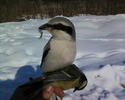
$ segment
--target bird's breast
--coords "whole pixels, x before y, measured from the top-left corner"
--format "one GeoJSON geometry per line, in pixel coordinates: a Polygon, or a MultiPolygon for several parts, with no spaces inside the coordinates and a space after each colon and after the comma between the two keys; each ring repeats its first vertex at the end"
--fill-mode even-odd
{"type": "Polygon", "coordinates": [[[45,62],[43,64],[42,68],[43,72],[53,71],[64,67],[68,65],[72,64],[75,59],[76,53],[76,45],[75,41],[58,40],[53,39],[52,39],[50,43],[50,50],[45,62]]]}
{"type": "Polygon", "coordinates": [[[70,58],[68,59],[74,58],[74,57],[76,54],[76,45],[74,41],[70,41],[58,40],[52,40],[51,45],[50,43],[51,47],[51,52],[58,56],[59,57],[66,58],[64,59],[68,58],[66,59],[70,58]]]}

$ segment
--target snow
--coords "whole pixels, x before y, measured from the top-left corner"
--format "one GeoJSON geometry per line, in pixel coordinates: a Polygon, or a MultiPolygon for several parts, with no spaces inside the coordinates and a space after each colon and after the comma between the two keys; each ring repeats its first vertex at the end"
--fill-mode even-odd
{"type": "MultiPolygon", "coordinates": [[[[73,93],[72,89],[65,91],[65,96],[62,100],[125,100],[125,44],[124,46],[125,38],[125,14],[117,14],[119,15],[99,16],[83,16],[67,17],[74,23],[76,30],[77,34],[77,53],[76,60],[73,62],[84,72],[88,79],[88,85],[84,90],[73,93]]],[[[0,100],[8,100],[14,91],[16,87],[28,81],[30,77],[36,78],[42,75],[39,67],[41,60],[43,48],[46,43],[51,36],[47,31],[45,31],[42,40],[38,39],[40,35],[38,31],[38,27],[46,22],[50,19],[38,20],[40,19],[32,19],[27,21],[21,22],[14,22],[0,23],[0,80],[0,100]]]]}

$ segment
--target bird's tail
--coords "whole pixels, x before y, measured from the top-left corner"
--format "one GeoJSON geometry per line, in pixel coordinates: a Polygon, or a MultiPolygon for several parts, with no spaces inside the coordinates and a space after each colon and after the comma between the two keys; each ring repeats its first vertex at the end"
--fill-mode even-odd
{"type": "Polygon", "coordinates": [[[53,92],[52,98],[51,96],[50,100],[62,100],[62,98],[61,98],[54,93],[53,92]]]}

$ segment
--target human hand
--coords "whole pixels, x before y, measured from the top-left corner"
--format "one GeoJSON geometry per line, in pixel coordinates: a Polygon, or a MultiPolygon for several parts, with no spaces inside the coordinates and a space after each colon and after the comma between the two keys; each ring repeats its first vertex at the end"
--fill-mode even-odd
{"type": "Polygon", "coordinates": [[[44,90],[43,88],[42,94],[42,98],[45,99],[50,99],[53,93],[54,93],[58,96],[62,98],[63,96],[64,98],[64,93],[62,89],[60,88],[55,87],[51,86],[46,87],[44,90]]]}
{"type": "MultiPolygon", "coordinates": [[[[48,86],[46,87],[38,93],[36,93],[38,94],[34,96],[33,94],[32,97],[28,97],[24,96],[23,92],[24,92],[26,88],[21,88],[20,86],[18,87],[17,87],[10,99],[11,100],[42,100],[40,99],[45,100],[50,99],[53,93],[54,93],[60,97],[62,98],[64,95],[64,93],[62,89],[60,88],[55,87],[51,86],[48,86]]],[[[37,80],[45,79],[42,77],[42,78],[38,78],[31,81],[30,80],[31,83],[37,80]]]]}

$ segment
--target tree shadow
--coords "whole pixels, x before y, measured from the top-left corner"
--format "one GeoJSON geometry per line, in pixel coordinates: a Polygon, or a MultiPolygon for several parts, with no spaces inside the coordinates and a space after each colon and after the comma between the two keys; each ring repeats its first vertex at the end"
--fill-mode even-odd
{"type": "Polygon", "coordinates": [[[0,81],[0,100],[9,100],[9,99],[16,88],[16,87],[29,81],[29,78],[32,77],[33,79],[38,77],[42,76],[42,73],[40,69],[40,66],[38,65],[34,67],[30,65],[26,65],[21,67],[20,67],[15,75],[15,79],[13,80],[7,79],[9,80],[0,81]]]}

